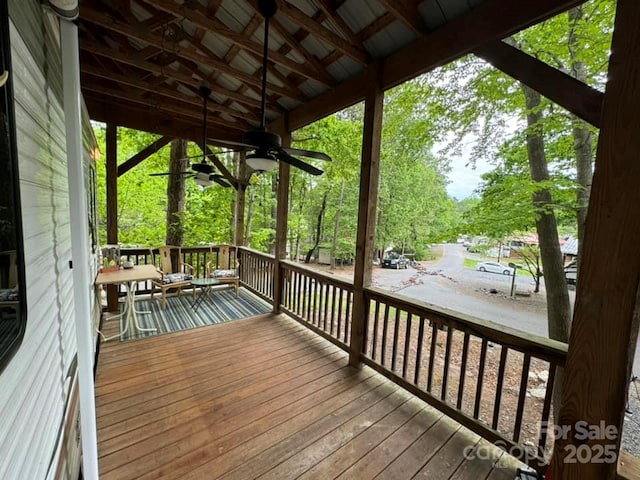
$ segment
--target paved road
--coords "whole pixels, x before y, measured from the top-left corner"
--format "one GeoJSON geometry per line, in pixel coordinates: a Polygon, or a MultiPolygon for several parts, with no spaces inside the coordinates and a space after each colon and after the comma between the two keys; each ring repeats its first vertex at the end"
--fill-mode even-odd
{"type": "MultiPolygon", "coordinates": [[[[447,244],[441,246],[445,253],[439,261],[429,266],[426,273],[421,273],[412,267],[406,270],[374,270],[374,285],[394,291],[398,294],[511,327],[534,334],[546,337],[548,334],[544,285],[541,293],[526,297],[509,298],[512,277],[503,275],[479,272],[464,266],[464,259],[468,252],[461,245],[447,244]],[[488,293],[490,289],[498,290],[497,294],[488,293]]],[[[533,291],[534,285],[532,279],[519,275],[516,278],[517,291],[533,291]]],[[[639,341],[634,367],[635,375],[640,374],[640,343],[639,341]]],[[[572,304],[575,298],[575,292],[569,291],[572,304]]]]}

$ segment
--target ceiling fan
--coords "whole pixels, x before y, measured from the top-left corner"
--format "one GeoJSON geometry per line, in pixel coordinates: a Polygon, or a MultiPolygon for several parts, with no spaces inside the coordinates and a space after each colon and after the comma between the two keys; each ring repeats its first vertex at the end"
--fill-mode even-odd
{"type": "Polygon", "coordinates": [[[212,185],[214,182],[226,188],[232,186],[226,181],[225,177],[216,171],[213,165],[207,162],[206,146],[207,132],[207,100],[211,92],[210,86],[204,81],[200,86],[199,90],[203,98],[203,137],[202,154],[195,157],[186,157],[189,158],[202,158],[200,162],[191,164],[191,171],[178,172],[174,173],[172,172],[152,173],[151,176],[184,175],[194,179],[197,184],[204,187],[212,185]]]}
{"type": "Polygon", "coordinates": [[[323,171],[293,156],[294,155],[328,161],[332,159],[325,153],[299,149],[282,147],[282,141],[280,135],[266,131],[266,89],[267,71],[269,26],[270,20],[277,11],[277,6],[275,0],[258,0],[259,11],[265,19],[263,51],[261,107],[261,118],[260,127],[246,131],[243,135],[241,142],[234,142],[218,139],[211,139],[212,142],[252,151],[246,158],[247,165],[254,170],[261,172],[271,170],[277,167],[278,161],[282,161],[313,175],[321,175],[323,171]]]}

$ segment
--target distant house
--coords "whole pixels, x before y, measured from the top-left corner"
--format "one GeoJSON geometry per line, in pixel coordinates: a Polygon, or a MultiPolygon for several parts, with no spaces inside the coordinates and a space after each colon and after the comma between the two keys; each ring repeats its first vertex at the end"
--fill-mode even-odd
{"type": "Polygon", "coordinates": [[[570,235],[564,241],[561,246],[561,251],[563,255],[563,259],[565,264],[575,259],[578,253],[578,239],[570,235]]]}

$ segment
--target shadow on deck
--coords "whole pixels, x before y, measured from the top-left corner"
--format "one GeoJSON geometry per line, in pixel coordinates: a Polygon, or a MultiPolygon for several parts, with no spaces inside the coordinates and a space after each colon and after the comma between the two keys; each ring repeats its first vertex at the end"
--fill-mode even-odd
{"type": "Polygon", "coordinates": [[[345,352],[284,315],[255,317],[127,342],[109,342],[102,345],[97,371],[96,392],[100,472],[104,479],[192,478],[213,479],[273,478],[364,479],[372,478],[489,479],[513,480],[517,461],[371,369],[349,367],[345,352]]]}

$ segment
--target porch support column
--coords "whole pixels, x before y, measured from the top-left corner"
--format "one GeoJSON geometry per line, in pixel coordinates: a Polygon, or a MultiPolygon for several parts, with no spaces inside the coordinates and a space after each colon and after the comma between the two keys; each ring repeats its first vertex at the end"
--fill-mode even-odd
{"type": "MultiPolygon", "coordinates": [[[[106,132],[106,193],[107,239],[107,243],[117,245],[118,243],[118,230],[117,207],[118,203],[117,194],[117,182],[118,178],[117,167],[117,125],[108,122],[106,132]]],[[[107,285],[107,307],[108,311],[114,312],[118,311],[118,290],[116,285],[107,285]]]]}
{"type": "Polygon", "coordinates": [[[570,432],[567,437],[556,441],[552,465],[553,479],[611,480],[615,478],[621,428],[637,338],[640,315],[637,302],[640,282],[640,252],[637,241],[640,234],[640,137],[640,9],[639,0],[618,0],[607,87],[605,93],[595,172],[585,232],[584,254],[579,273],[576,303],[567,359],[565,381],[558,424],[570,432]],[[617,430],[615,438],[603,438],[601,430],[597,439],[587,441],[576,438],[576,424],[579,420],[591,425],[603,425],[617,430]],[[584,444],[588,454],[573,456],[574,463],[565,463],[570,452],[585,453],[584,444]],[[581,462],[582,457],[595,461],[581,462]],[[596,463],[598,459],[607,463],[596,463]]]}
{"type": "Polygon", "coordinates": [[[238,181],[238,187],[236,193],[236,197],[234,225],[234,240],[233,242],[236,247],[240,246],[244,246],[244,222],[245,216],[246,190],[248,186],[250,175],[247,175],[246,156],[245,152],[236,152],[235,159],[238,165],[237,175],[238,181]]]}
{"type": "MultiPolygon", "coordinates": [[[[288,217],[289,191],[290,165],[284,162],[279,162],[279,172],[277,196],[277,213],[276,222],[275,255],[273,297],[274,302],[273,309],[273,313],[277,314],[281,312],[280,305],[282,301],[284,292],[284,274],[282,261],[286,256],[288,217]]],[[[285,148],[291,146],[291,134],[288,132],[282,136],[282,143],[285,148]]]]}
{"type": "Polygon", "coordinates": [[[376,207],[378,191],[380,163],[380,153],[384,94],[381,86],[382,68],[378,63],[370,65],[367,72],[362,155],[361,163],[358,220],[354,277],[354,289],[349,363],[354,366],[359,365],[363,344],[365,320],[369,313],[369,306],[365,300],[364,289],[371,285],[372,273],[372,263],[374,250],[376,207]]]}

